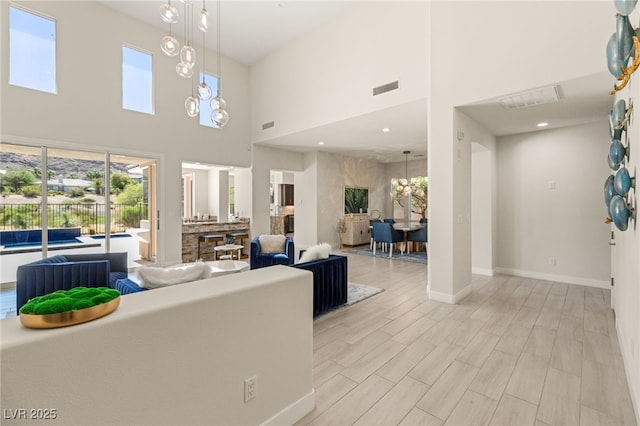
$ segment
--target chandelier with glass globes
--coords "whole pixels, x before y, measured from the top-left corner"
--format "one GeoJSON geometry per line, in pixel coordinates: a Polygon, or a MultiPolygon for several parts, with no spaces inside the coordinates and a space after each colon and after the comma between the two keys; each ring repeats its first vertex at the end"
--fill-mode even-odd
{"type": "MultiPolygon", "coordinates": [[[[222,98],[220,89],[221,71],[220,27],[220,0],[217,0],[217,65],[218,89],[215,97],[211,88],[205,81],[205,54],[206,50],[205,39],[205,34],[208,30],[208,13],[203,0],[201,9],[197,17],[198,27],[202,33],[203,55],[202,61],[203,65],[202,80],[197,87],[185,101],[185,109],[189,117],[197,117],[200,112],[200,103],[209,101],[213,111],[211,117],[212,122],[219,128],[225,127],[229,120],[229,115],[226,109],[226,101],[222,98]]],[[[178,40],[172,35],[171,25],[178,22],[179,14],[177,9],[172,4],[171,0],[167,0],[167,3],[161,6],[161,17],[163,21],[169,24],[169,34],[161,39],[161,50],[170,57],[179,56],[180,61],[176,67],[176,72],[180,77],[193,79],[196,62],[196,52],[193,46],[193,25],[194,17],[192,0],[180,0],[183,4],[183,14],[185,41],[181,48],[178,40]]]]}

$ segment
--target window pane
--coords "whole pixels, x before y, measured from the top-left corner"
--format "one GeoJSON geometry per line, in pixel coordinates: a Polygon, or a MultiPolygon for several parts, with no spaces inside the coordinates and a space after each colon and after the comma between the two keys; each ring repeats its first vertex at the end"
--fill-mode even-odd
{"type": "Polygon", "coordinates": [[[56,94],[56,25],[55,21],[38,16],[15,7],[10,7],[9,15],[10,29],[9,33],[10,43],[10,55],[9,84],[56,94]]]}
{"type": "Polygon", "coordinates": [[[134,49],[128,48],[123,46],[122,81],[122,107],[126,109],[151,114],[153,114],[153,92],[152,55],[134,49]]]}
{"type": "MultiPolygon", "coordinates": [[[[213,111],[210,104],[211,101],[205,101],[200,103],[200,114],[199,118],[200,122],[200,125],[206,126],[214,128],[219,128],[211,119],[213,111]]],[[[200,72],[200,81],[201,83],[204,75],[204,80],[210,87],[214,98],[217,94],[218,90],[218,78],[209,74],[200,72]]]]}

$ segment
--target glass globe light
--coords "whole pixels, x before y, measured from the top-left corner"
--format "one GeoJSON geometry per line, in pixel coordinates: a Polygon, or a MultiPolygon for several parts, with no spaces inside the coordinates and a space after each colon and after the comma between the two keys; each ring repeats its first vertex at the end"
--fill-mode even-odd
{"type": "Polygon", "coordinates": [[[211,118],[214,123],[220,128],[226,125],[229,120],[229,114],[223,109],[216,109],[212,114],[211,118]]]}
{"type": "Polygon", "coordinates": [[[161,43],[161,50],[167,55],[172,57],[177,55],[179,52],[179,44],[177,40],[172,36],[169,35],[162,38],[161,43]]]}
{"type": "Polygon", "coordinates": [[[208,28],[208,14],[207,10],[203,8],[200,12],[199,29],[203,32],[207,32],[208,28]]]}
{"type": "Polygon", "coordinates": [[[403,194],[406,196],[410,195],[412,191],[410,186],[405,186],[403,190],[403,194]]]}
{"type": "Polygon", "coordinates": [[[190,96],[186,99],[185,104],[185,108],[188,116],[193,118],[199,115],[199,101],[196,97],[192,96],[190,96]]]}
{"type": "Polygon", "coordinates": [[[178,13],[176,8],[172,6],[170,2],[161,6],[161,10],[160,12],[162,20],[167,23],[177,23],[178,13]]]}
{"type": "Polygon", "coordinates": [[[178,75],[184,78],[191,78],[193,75],[193,68],[188,66],[182,62],[180,62],[176,67],[176,71],[178,75]]]}
{"type": "Polygon", "coordinates": [[[207,100],[211,99],[212,93],[210,86],[203,81],[198,87],[198,98],[203,101],[207,101],[207,100]]]}
{"type": "Polygon", "coordinates": [[[220,109],[226,110],[226,101],[219,95],[214,98],[211,101],[210,105],[213,110],[220,109]]]}
{"type": "Polygon", "coordinates": [[[181,62],[190,67],[190,68],[194,66],[196,61],[196,53],[194,48],[188,45],[184,45],[180,50],[180,54],[181,62]]]}

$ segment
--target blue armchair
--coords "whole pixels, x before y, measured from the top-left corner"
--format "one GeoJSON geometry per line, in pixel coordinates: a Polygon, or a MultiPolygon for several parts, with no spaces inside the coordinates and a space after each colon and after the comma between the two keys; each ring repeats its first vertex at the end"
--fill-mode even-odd
{"type": "MultiPolygon", "coordinates": [[[[426,251],[427,235],[427,224],[426,221],[421,228],[411,231],[407,233],[407,241],[415,242],[424,243],[425,249],[426,251]]],[[[409,247],[408,250],[409,252],[409,247]]]]}
{"type": "Polygon", "coordinates": [[[404,233],[400,231],[393,228],[393,224],[388,222],[373,222],[372,225],[372,233],[374,242],[373,249],[373,254],[375,255],[377,242],[389,243],[389,256],[391,259],[393,251],[393,247],[395,243],[404,242],[404,233]]]}
{"type": "Polygon", "coordinates": [[[261,249],[259,237],[255,237],[251,242],[250,259],[250,268],[255,269],[275,265],[294,265],[294,257],[295,249],[293,239],[290,237],[286,237],[285,242],[285,248],[283,253],[263,253],[261,249]]]}
{"type": "Polygon", "coordinates": [[[58,290],[68,290],[77,286],[94,287],[107,287],[114,288],[118,279],[126,278],[128,273],[127,252],[121,253],[99,253],[89,254],[59,255],[35,261],[31,263],[19,266],[17,270],[16,289],[16,303],[18,311],[29,299],[54,292],[58,290]]]}

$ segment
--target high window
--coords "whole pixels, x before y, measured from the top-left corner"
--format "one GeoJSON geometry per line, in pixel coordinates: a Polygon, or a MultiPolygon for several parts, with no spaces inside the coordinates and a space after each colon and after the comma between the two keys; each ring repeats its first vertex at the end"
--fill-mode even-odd
{"type": "Polygon", "coordinates": [[[122,51],[122,105],[123,109],[131,110],[149,114],[153,114],[153,70],[152,72],[153,60],[152,55],[129,47],[123,46],[122,51]]]}
{"type": "MultiPolygon", "coordinates": [[[[211,119],[211,117],[213,110],[210,104],[211,100],[208,101],[200,101],[200,114],[199,118],[200,122],[200,125],[206,126],[214,128],[219,128],[211,119]]],[[[199,81],[202,82],[202,78],[209,85],[212,91],[214,97],[218,94],[218,85],[219,79],[212,75],[205,73],[201,72],[199,81]]]]}
{"type": "Polygon", "coordinates": [[[9,12],[9,84],[50,93],[57,93],[56,84],[56,24],[54,20],[45,18],[10,5],[9,12]]]}

